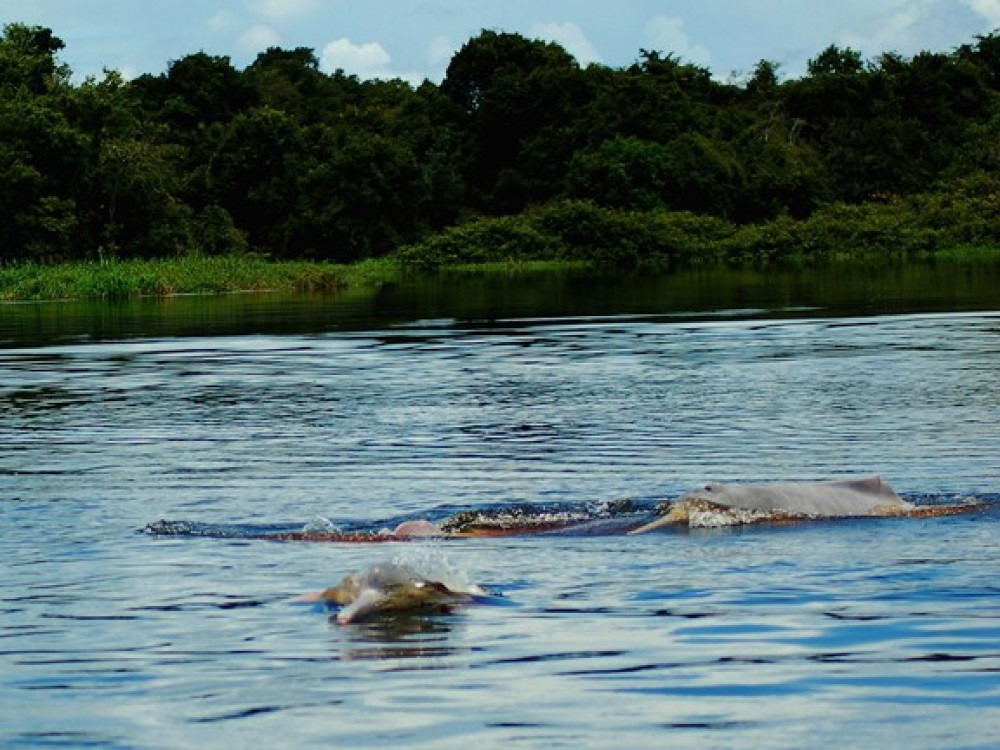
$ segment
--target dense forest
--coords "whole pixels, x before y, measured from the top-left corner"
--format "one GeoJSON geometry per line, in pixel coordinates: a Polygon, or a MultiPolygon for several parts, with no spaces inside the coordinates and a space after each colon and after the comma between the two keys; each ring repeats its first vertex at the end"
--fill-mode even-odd
{"type": "Polygon", "coordinates": [[[524,257],[576,257],[632,264],[648,259],[696,259],[700,255],[755,258],[796,251],[827,253],[845,245],[908,253],[953,244],[1000,244],[1000,35],[988,35],[948,53],[925,52],[908,59],[889,52],[869,61],[852,49],[831,46],[812,59],[804,76],[783,80],[778,65],[763,60],[743,80],[725,82],[669,53],[643,50],[629,67],[581,66],[559,45],[486,30],[455,53],[441,84],[359,79],[341,72],[324,74],[312,49],[269,49],[240,71],[226,58],[196,52],[171,63],[165,73],[124,81],[116,72],[75,84],[59,56],[64,43],[48,29],[11,23],[0,41],[0,261],[45,261],[250,253],[276,259],[298,258],[344,262],[396,253],[425,264],[524,257]]]}

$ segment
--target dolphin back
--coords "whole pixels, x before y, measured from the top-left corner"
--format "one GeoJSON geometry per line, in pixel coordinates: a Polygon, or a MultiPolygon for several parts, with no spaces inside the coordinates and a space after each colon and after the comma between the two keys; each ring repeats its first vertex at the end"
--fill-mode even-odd
{"type": "Polygon", "coordinates": [[[739,485],[711,484],[683,496],[679,502],[698,500],[706,501],[723,507],[762,512],[776,512],[815,517],[838,517],[871,515],[893,509],[905,510],[908,506],[881,477],[874,475],[862,479],[829,481],[781,482],[739,485]]]}

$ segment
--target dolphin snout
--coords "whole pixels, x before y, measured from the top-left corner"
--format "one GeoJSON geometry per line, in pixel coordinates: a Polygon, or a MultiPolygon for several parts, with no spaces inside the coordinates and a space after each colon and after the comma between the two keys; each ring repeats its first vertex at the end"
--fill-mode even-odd
{"type": "Polygon", "coordinates": [[[659,529],[672,524],[676,523],[676,520],[667,515],[659,518],[649,523],[627,532],[628,535],[635,535],[642,534],[659,529]]]}
{"type": "Polygon", "coordinates": [[[372,588],[367,588],[360,591],[354,601],[340,610],[336,617],[337,624],[344,625],[362,620],[379,610],[386,597],[384,593],[372,588]]]}

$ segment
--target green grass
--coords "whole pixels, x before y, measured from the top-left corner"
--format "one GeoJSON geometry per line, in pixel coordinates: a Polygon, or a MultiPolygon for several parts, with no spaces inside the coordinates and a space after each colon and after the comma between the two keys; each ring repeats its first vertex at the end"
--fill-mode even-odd
{"type": "MultiPolygon", "coordinates": [[[[102,262],[71,262],[59,264],[19,263],[0,265],[0,301],[18,301],[84,299],[113,301],[139,297],[246,292],[312,292],[335,293],[363,292],[400,279],[414,272],[414,264],[407,258],[372,259],[349,265],[302,261],[272,261],[252,256],[196,256],[159,260],[117,260],[102,262]]],[[[516,259],[504,261],[449,263],[438,266],[433,272],[454,278],[458,284],[464,278],[525,275],[593,270],[607,272],[612,269],[583,260],[540,260],[516,259]]],[[[1000,246],[987,244],[949,246],[913,255],[912,260],[973,265],[1000,263],[1000,246]]],[[[859,263],[866,257],[857,253],[825,254],[825,262],[859,263]]],[[[809,263],[807,256],[792,254],[783,258],[784,263],[809,263]]],[[[766,253],[750,253],[744,261],[767,260],[766,253]]],[[[905,265],[905,258],[881,258],[905,265]]]]}
{"type": "Polygon", "coordinates": [[[400,271],[395,263],[383,259],[364,261],[350,266],[300,261],[275,262],[252,256],[190,256],[182,258],[159,260],[118,260],[103,262],[74,262],[50,265],[34,263],[22,263],[0,266],[0,300],[36,300],[81,299],[116,300],[145,296],[166,296],[182,294],[204,294],[258,291],[319,291],[326,292],[379,286],[398,277],[400,271]]]}

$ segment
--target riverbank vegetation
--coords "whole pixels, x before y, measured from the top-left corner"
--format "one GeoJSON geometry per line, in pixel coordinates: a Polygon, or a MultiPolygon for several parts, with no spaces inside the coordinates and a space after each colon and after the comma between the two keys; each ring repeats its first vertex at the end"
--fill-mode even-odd
{"type": "Polygon", "coordinates": [[[0,301],[48,300],[81,298],[113,301],[142,296],[170,296],[180,294],[215,294],[235,292],[325,292],[377,287],[400,279],[400,266],[388,259],[371,259],[347,265],[312,261],[273,261],[255,256],[210,256],[191,254],[182,257],[155,259],[136,258],[46,263],[27,261],[0,266],[0,301]]]}
{"type": "Polygon", "coordinates": [[[626,268],[714,263],[813,262],[852,256],[897,259],[1000,245],[1000,35],[981,36],[951,52],[925,52],[908,59],[890,52],[866,61],[853,49],[831,46],[812,59],[804,76],[783,79],[778,64],[763,60],[750,72],[724,80],[665,51],[639,51],[636,63],[624,68],[580,64],[558,45],[486,30],[457,51],[441,84],[358,79],[341,71],[323,72],[312,49],[269,49],[242,71],[225,58],[197,52],[171,63],[165,72],[126,81],[114,72],[76,83],[58,57],[63,44],[50,29],[10,24],[0,38],[0,282],[3,296],[114,296],[250,288],[330,288],[368,278],[372,265],[352,276],[342,265],[383,258],[375,277],[458,264],[554,261],[626,268]],[[54,264],[68,264],[63,271],[41,273],[54,264]]]}

